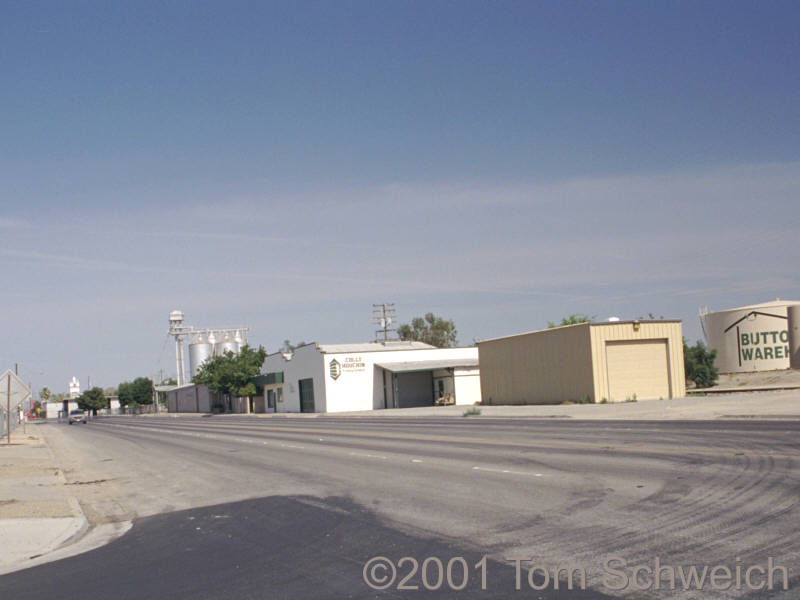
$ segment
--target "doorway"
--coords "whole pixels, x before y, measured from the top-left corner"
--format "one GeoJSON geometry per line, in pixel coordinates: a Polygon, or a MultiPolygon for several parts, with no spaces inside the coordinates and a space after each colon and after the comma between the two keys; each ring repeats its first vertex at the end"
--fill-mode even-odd
{"type": "Polygon", "coordinates": [[[303,379],[298,381],[299,392],[300,396],[300,410],[304,413],[308,412],[311,413],[315,412],[314,392],[313,385],[313,381],[312,377],[307,379],[303,379]]]}

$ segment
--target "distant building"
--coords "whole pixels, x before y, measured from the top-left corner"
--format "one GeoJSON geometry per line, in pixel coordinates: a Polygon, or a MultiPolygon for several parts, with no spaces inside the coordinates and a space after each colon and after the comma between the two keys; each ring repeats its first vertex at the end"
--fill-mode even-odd
{"type": "Polygon", "coordinates": [[[308,344],[295,349],[291,354],[278,352],[267,357],[258,383],[264,388],[266,412],[337,412],[424,406],[434,406],[437,402],[470,405],[480,401],[480,376],[477,348],[439,348],[419,342],[405,341],[388,341],[350,344],[308,344]]]}
{"type": "MultiPolygon", "coordinates": [[[[792,345],[789,320],[792,315],[800,316],[800,301],[774,301],[715,312],[705,310],[700,312],[700,320],[707,346],[717,351],[715,364],[721,373],[754,372],[787,369],[791,366],[792,345]]],[[[794,342],[794,352],[798,352],[799,340],[794,342]]]]}
{"type": "Polygon", "coordinates": [[[189,384],[167,390],[168,412],[208,412],[217,411],[238,413],[307,412],[336,412],[424,406],[439,404],[473,404],[480,401],[480,380],[477,348],[439,348],[418,342],[387,341],[351,344],[309,344],[296,348],[293,353],[274,353],[266,358],[260,375],[251,379],[258,393],[249,399],[215,395],[202,385],[189,384]]]}
{"type": "Polygon", "coordinates": [[[637,399],[685,397],[685,381],[681,321],[616,321],[612,322],[584,323],[486,340],[478,343],[481,371],[482,402],[487,405],[526,404],[556,404],[567,401],[614,402],[637,399]]]}
{"type": "Polygon", "coordinates": [[[68,391],[69,389],[68,395],[70,399],[77,399],[80,395],[80,384],[77,378],[73,376],[68,386],[68,391]]]}
{"type": "Polygon", "coordinates": [[[192,412],[207,413],[212,412],[213,404],[213,395],[206,386],[197,384],[190,383],[182,386],[160,386],[167,389],[163,389],[167,397],[167,409],[169,413],[184,412],[192,412]]]}
{"type": "Polygon", "coordinates": [[[75,410],[79,408],[77,401],[73,400],[65,400],[61,402],[44,402],[42,405],[43,412],[42,416],[49,419],[52,418],[58,418],[60,414],[63,416],[68,415],[70,411],[75,410]]]}

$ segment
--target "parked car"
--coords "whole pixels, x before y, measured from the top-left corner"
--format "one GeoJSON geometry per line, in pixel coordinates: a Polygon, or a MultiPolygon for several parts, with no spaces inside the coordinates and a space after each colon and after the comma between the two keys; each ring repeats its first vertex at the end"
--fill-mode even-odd
{"type": "Polygon", "coordinates": [[[75,409],[70,412],[68,422],[70,425],[76,422],[88,423],[88,412],[79,409],[75,409]]]}

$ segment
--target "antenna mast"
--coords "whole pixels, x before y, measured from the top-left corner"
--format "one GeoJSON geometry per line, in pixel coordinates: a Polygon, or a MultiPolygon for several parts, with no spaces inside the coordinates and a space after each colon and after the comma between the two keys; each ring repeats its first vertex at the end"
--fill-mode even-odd
{"type": "Polygon", "coordinates": [[[396,322],[395,303],[384,303],[382,304],[373,304],[373,323],[377,325],[380,329],[376,330],[376,341],[380,341],[382,335],[383,341],[388,341],[390,332],[397,331],[391,326],[396,322]]]}

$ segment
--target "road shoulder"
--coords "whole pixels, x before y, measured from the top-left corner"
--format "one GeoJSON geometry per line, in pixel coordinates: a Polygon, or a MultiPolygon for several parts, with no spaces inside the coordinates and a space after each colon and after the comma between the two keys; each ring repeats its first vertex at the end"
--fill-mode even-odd
{"type": "Polygon", "coordinates": [[[0,574],[32,566],[40,558],[81,539],[89,529],[89,523],[74,495],[70,494],[66,479],[56,457],[50,449],[38,426],[28,425],[24,432],[20,429],[12,433],[11,444],[3,443],[0,447],[0,574]]]}

